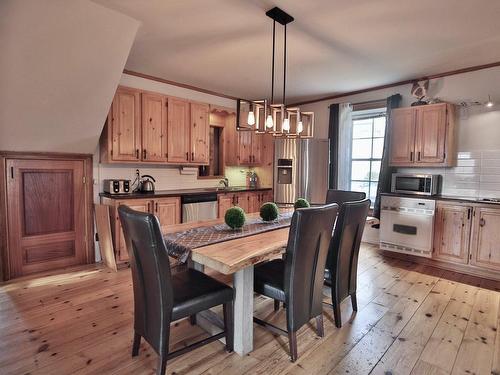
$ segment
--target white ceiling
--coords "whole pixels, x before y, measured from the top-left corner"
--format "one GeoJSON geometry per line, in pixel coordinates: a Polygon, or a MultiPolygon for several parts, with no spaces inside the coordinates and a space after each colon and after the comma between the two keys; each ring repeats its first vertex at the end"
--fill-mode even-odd
{"type": "MultiPolygon", "coordinates": [[[[346,92],[466,67],[500,61],[500,0],[354,0],[105,0],[93,0],[98,3],[128,15],[142,22],[126,65],[127,69],[239,97],[254,99],[270,96],[272,22],[264,12],[277,5],[296,18],[288,27],[288,65],[287,94],[289,102],[320,97],[329,94],[346,92]]],[[[281,94],[281,67],[278,74],[277,91],[281,94]]]]}

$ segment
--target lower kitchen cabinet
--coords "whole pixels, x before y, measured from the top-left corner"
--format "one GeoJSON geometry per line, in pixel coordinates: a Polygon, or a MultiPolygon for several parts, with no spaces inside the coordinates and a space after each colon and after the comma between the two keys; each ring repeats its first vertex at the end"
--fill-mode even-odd
{"type": "Polygon", "coordinates": [[[472,265],[498,271],[500,270],[500,209],[487,207],[477,207],[475,210],[473,224],[473,232],[471,244],[471,252],[470,261],[472,265]]]}
{"type": "Polygon", "coordinates": [[[238,206],[242,208],[246,213],[252,213],[259,212],[262,204],[266,202],[273,201],[273,195],[272,190],[265,190],[263,191],[219,194],[218,199],[218,204],[219,218],[223,218],[225,213],[227,209],[233,206],[238,206]]]}
{"type": "Polygon", "coordinates": [[[145,199],[124,199],[120,200],[107,198],[102,198],[102,203],[110,206],[110,217],[112,232],[113,244],[117,262],[122,263],[127,262],[129,259],[122,228],[118,212],[118,206],[125,205],[136,211],[153,213],[158,217],[162,231],[169,225],[177,224],[181,222],[181,212],[180,197],[165,197],[167,198],[145,199]]]}
{"type": "Polygon", "coordinates": [[[445,261],[467,264],[469,259],[469,241],[471,226],[471,217],[472,207],[453,203],[438,202],[436,211],[434,237],[433,258],[445,261]]]}

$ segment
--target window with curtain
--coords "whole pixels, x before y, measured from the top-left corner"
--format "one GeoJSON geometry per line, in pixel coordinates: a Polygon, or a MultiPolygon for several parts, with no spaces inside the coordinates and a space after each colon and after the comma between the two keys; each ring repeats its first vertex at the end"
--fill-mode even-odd
{"type": "Polygon", "coordinates": [[[383,150],[386,125],[386,108],[375,109],[356,111],[352,111],[352,124],[350,178],[350,189],[354,191],[364,191],[372,203],[372,208],[375,201],[383,150]]]}

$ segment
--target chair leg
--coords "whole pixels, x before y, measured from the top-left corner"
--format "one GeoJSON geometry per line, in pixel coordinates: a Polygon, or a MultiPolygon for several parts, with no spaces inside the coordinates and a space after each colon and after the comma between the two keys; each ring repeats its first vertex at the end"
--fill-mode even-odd
{"type": "Polygon", "coordinates": [[[189,320],[191,325],[196,325],[196,315],[194,314],[189,316],[189,320]]]}
{"type": "Polygon", "coordinates": [[[319,337],[324,337],[324,330],[323,315],[321,314],[316,317],[317,333],[319,337]]]}
{"type": "Polygon", "coordinates": [[[279,310],[280,306],[280,301],[275,299],[274,302],[274,310],[275,312],[279,310]]]}
{"type": "Polygon", "coordinates": [[[157,371],[157,375],[165,375],[166,371],[167,364],[167,360],[166,356],[159,356],[158,363],[157,371]]]}
{"type": "Polygon", "coordinates": [[[141,335],[137,334],[139,333],[134,332],[133,344],[132,351],[132,357],[138,356],[139,352],[141,338],[141,335]]]}
{"type": "Polygon", "coordinates": [[[352,307],[354,311],[358,311],[358,309],[356,293],[352,294],[351,297],[352,307]]]}
{"type": "Polygon", "coordinates": [[[226,351],[232,352],[234,348],[234,333],[233,304],[234,303],[230,302],[223,305],[224,326],[225,332],[226,347],[226,351]]]}
{"type": "Polygon", "coordinates": [[[291,362],[295,362],[296,361],[298,356],[297,351],[297,341],[296,332],[293,332],[289,331],[288,333],[290,349],[291,362]]]}
{"type": "Polygon", "coordinates": [[[332,305],[334,314],[335,324],[337,328],[341,328],[342,326],[341,314],[340,309],[340,303],[334,300],[331,301],[333,302],[332,305]]]}

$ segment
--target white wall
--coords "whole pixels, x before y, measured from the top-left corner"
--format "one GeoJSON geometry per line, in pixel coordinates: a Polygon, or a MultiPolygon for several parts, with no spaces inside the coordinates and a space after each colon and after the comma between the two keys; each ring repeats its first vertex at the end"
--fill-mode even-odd
{"type": "Polygon", "coordinates": [[[108,110],[139,25],[134,19],[86,0],[1,0],[0,7],[0,150],[92,153],[95,149],[108,110]]]}

